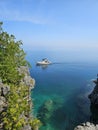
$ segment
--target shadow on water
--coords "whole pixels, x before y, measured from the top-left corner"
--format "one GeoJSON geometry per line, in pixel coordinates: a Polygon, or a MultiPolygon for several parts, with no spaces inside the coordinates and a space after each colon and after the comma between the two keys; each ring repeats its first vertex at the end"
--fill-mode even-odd
{"type": "Polygon", "coordinates": [[[98,106],[96,106],[92,104],[91,103],[90,110],[91,111],[90,122],[91,122],[95,124],[98,124],[98,106]]]}

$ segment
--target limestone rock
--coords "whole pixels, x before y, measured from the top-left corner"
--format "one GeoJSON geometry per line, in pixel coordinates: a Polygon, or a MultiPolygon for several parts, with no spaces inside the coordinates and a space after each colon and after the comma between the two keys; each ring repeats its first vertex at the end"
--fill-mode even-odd
{"type": "MultiPolygon", "coordinates": [[[[30,92],[33,87],[34,89],[35,82],[34,78],[33,80],[32,77],[30,75],[28,67],[22,66],[19,68],[18,69],[19,73],[23,75],[25,77],[21,80],[21,84],[26,85],[29,89],[30,92]]],[[[3,113],[1,112],[6,111],[7,105],[7,101],[6,96],[10,91],[10,86],[7,85],[2,83],[2,81],[0,78],[0,113],[3,113]]],[[[29,125],[25,125],[22,130],[32,130],[31,126],[28,124],[29,125]]],[[[1,122],[2,117],[0,117],[0,130],[3,130],[3,126],[4,126],[3,122],[1,122]]],[[[23,112],[20,116],[20,117],[24,117],[25,116],[25,119],[28,123],[29,117],[26,117],[24,114],[23,112]]],[[[30,102],[29,100],[30,104],[32,103],[31,100],[31,98],[29,94],[28,95],[28,96],[30,100],[30,102]]],[[[38,128],[37,128],[34,130],[38,130],[38,128]]]]}
{"type": "Polygon", "coordinates": [[[7,107],[6,99],[2,96],[0,96],[0,112],[2,112],[3,111],[5,107],[7,107]]]}
{"type": "Polygon", "coordinates": [[[25,125],[22,130],[32,130],[30,125],[25,125]]]}
{"type": "Polygon", "coordinates": [[[10,86],[6,85],[1,82],[0,83],[0,95],[3,96],[4,96],[9,93],[10,89],[10,86]]]}
{"type": "Polygon", "coordinates": [[[33,89],[35,84],[35,81],[30,75],[28,67],[22,66],[19,68],[18,69],[19,73],[24,75],[24,77],[21,81],[21,83],[27,85],[29,87],[31,88],[29,89],[33,89]]]}
{"type": "Polygon", "coordinates": [[[80,125],[79,125],[73,130],[98,130],[98,125],[94,125],[93,123],[87,122],[85,123],[84,123],[80,125]]]}
{"type": "Polygon", "coordinates": [[[26,75],[25,76],[23,79],[24,84],[30,87],[31,88],[33,88],[35,83],[35,80],[30,77],[32,76],[26,75]]]}

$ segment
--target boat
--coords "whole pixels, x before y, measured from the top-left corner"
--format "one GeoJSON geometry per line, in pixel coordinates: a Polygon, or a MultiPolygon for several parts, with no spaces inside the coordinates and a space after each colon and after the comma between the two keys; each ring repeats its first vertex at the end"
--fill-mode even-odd
{"type": "Polygon", "coordinates": [[[45,58],[43,59],[41,60],[43,61],[39,61],[35,64],[38,65],[48,65],[53,63],[51,62],[46,58],[45,58]]]}

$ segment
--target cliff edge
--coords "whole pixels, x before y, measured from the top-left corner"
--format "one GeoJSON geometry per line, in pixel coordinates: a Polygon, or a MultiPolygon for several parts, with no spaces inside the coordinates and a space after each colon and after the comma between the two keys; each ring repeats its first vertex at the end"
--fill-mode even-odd
{"type": "MultiPolygon", "coordinates": [[[[22,85],[26,85],[24,86],[28,87],[28,93],[27,97],[23,97],[28,99],[26,99],[27,101],[28,103],[29,101],[30,109],[32,109],[32,105],[31,94],[30,96],[31,89],[33,89],[35,84],[35,80],[31,78],[28,67],[24,66],[21,66],[18,70],[20,74],[24,74],[23,80],[22,78],[20,84],[22,85]]],[[[11,93],[10,87],[11,86],[3,83],[2,84],[2,80],[0,80],[0,115],[2,115],[2,113],[6,112],[8,105],[7,95],[11,93]]],[[[0,116],[0,130],[4,130],[4,124],[3,119],[2,121],[3,116],[0,116]]],[[[33,118],[31,112],[30,111],[29,116],[26,116],[24,113],[23,115],[24,111],[21,116],[22,116],[23,118],[24,116],[27,123],[30,117],[31,119],[31,117],[33,118]]],[[[28,125],[24,125],[24,128],[23,126],[22,130],[31,130],[31,126],[27,124],[28,125]]]]}
{"type": "Polygon", "coordinates": [[[95,84],[94,90],[91,92],[92,93],[88,95],[88,99],[89,98],[91,103],[90,108],[91,114],[90,118],[90,122],[83,123],[77,126],[74,130],[98,130],[98,73],[97,75],[97,79],[93,81],[95,84]]]}

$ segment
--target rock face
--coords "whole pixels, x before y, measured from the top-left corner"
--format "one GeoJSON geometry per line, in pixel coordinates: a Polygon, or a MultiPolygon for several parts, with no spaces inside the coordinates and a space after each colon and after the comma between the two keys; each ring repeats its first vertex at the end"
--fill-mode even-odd
{"type": "Polygon", "coordinates": [[[96,85],[94,89],[90,95],[88,96],[90,100],[92,105],[97,106],[98,106],[98,77],[97,80],[92,81],[96,84],[96,85]]]}
{"type": "Polygon", "coordinates": [[[91,103],[90,108],[91,114],[90,118],[90,122],[87,122],[77,126],[74,130],[98,130],[98,73],[97,76],[97,80],[92,81],[96,84],[94,89],[91,93],[91,94],[88,95],[88,99],[89,98],[91,103]],[[93,123],[90,123],[91,122],[93,123]]]}
{"type": "Polygon", "coordinates": [[[24,77],[21,81],[21,83],[29,87],[31,88],[29,89],[33,89],[35,84],[35,80],[32,78],[31,77],[29,72],[28,67],[22,66],[19,68],[18,67],[18,71],[21,72],[19,73],[24,75],[24,77]]]}
{"type": "MultiPolygon", "coordinates": [[[[6,110],[7,106],[6,94],[8,94],[10,90],[10,86],[6,85],[5,86],[2,82],[2,80],[0,80],[0,115],[2,114],[2,112],[4,112],[6,110]]],[[[3,123],[1,119],[2,119],[2,116],[1,115],[0,117],[0,130],[4,130],[1,128],[3,127],[3,123]]]]}
{"type": "Polygon", "coordinates": [[[10,92],[10,87],[8,85],[4,85],[2,82],[2,80],[0,80],[0,96],[6,96],[4,95],[8,94],[9,90],[10,92]]]}
{"type": "Polygon", "coordinates": [[[89,97],[91,103],[90,108],[91,114],[90,121],[94,123],[94,124],[98,124],[98,76],[97,74],[97,79],[93,81],[96,85],[95,86],[94,90],[92,92],[88,97],[89,97]]]}
{"type": "Polygon", "coordinates": [[[79,125],[73,130],[98,130],[98,125],[94,125],[93,123],[87,122],[85,123],[84,123],[80,125],[79,125]]]}
{"type": "Polygon", "coordinates": [[[2,82],[2,80],[0,80],[0,112],[1,114],[3,110],[4,111],[7,105],[6,98],[5,99],[6,94],[8,94],[10,90],[10,87],[8,85],[4,85],[2,82]]]}

